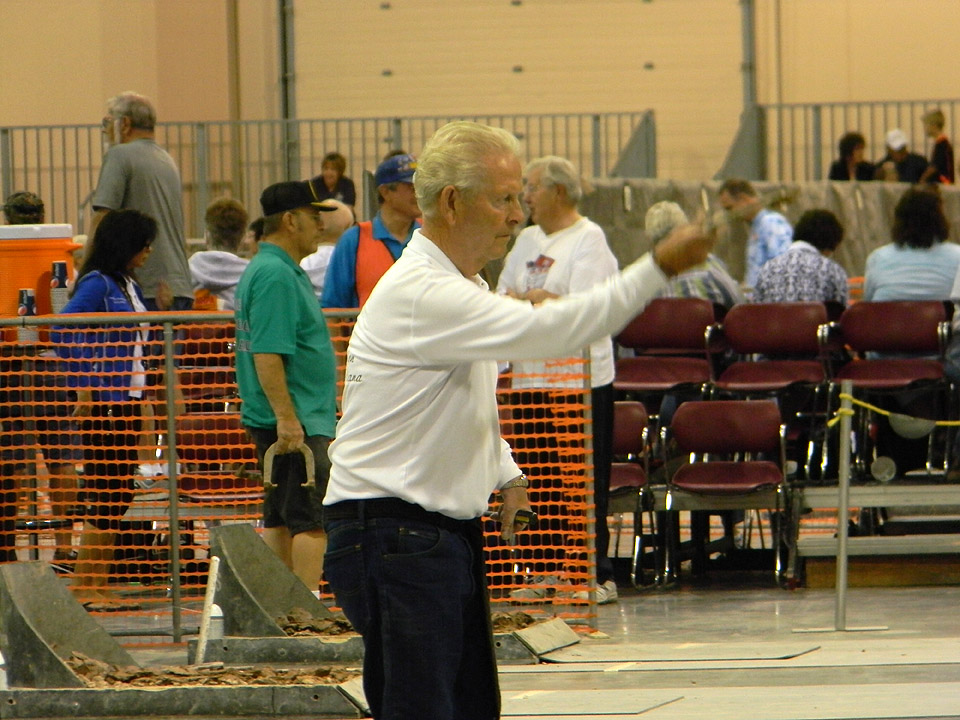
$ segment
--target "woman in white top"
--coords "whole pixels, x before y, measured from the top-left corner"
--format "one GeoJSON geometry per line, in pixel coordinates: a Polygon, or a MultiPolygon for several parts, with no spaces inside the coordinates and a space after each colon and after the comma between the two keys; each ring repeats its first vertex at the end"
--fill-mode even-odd
{"type": "MultiPolygon", "coordinates": [[[[618,272],[617,261],[608,246],[602,228],[578,212],[577,206],[582,194],[580,177],[573,165],[563,157],[547,156],[533,161],[526,167],[524,198],[533,224],[521,232],[506,259],[497,287],[497,292],[538,304],[549,299],[589,289],[618,272]]],[[[561,419],[550,412],[551,400],[564,402],[571,396],[547,391],[582,387],[582,380],[569,377],[580,369],[546,360],[512,363],[512,388],[521,391],[514,400],[522,406],[517,419],[530,422],[545,405],[546,424],[527,425],[525,431],[548,435],[532,442],[540,448],[523,448],[528,438],[516,438],[513,445],[518,464],[532,477],[556,474],[556,440],[550,436],[563,431],[561,419]]],[[[590,345],[590,357],[597,540],[598,602],[603,603],[617,600],[612,564],[607,556],[609,534],[606,523],[612,450],[613,394],[614,363],[612,342],[609,336],[590,345]]],[[[564,501],[559,491],[543,492],[548,486],[563,487],[555,478],[544,479],[533,486],[534,493],[540,488],[539,503],[564,501]]],[[[541,535],[539,541],[547,545],[562,544],[562,538],[541,535]]],[[[551,568],[546,565],[531,570],[538,574],[550,574],[551,568]]],[[[537,589],[515,591],[521,598],[525,592],[537,595],[537,589]]],[[[552,512],[547,506],[545,515],[565,512],[560,508],[552,512]]],[[[563,550],[557,550],[552,554],[559,560],[563,550]]]]}

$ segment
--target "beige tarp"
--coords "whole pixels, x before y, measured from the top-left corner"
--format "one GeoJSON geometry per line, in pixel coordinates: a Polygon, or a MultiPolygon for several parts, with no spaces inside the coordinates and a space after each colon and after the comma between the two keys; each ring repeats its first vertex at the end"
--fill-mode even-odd
{"type": "MultiPolygon", "coordinates": [[[[581,211],[603,227],[613,251],[623,266],[650,248],[643,229],[646,210],[654,203],[663,200],[674,200],[692,217],[700,212],[713,219],[718,229],[717,255],[725,261],[734,277],[742,279],[747,228],[743,222],[728,224],[717,199],[718,182],[695,183],[660,180],[603,179],[594,181],[594,191],[581,202],[581,211]]],[[[851,276],[862,276],[867,256],[873,249],[889,242],[894,206],[909,185],[898,183],[868,182],[824,182],[793,184],[753,183],[768,206],[784,213],[790,222],[795,224],[804,211],[815,208],[825,208],[835,213],[845,228],[844,240],[837,250],[835,258],[851,276]]],[[[944,187],[941,191],[946,215],[951,225],[950,241],[960,241],[960,188],[944,187]]]]}

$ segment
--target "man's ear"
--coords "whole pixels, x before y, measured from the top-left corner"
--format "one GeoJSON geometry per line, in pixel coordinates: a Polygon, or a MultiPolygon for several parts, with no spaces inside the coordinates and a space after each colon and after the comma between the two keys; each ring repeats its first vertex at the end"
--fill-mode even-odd
{"type": "Polygon", "coordinates": [[[438,208],[441,216],[447,225],[453,225],[458,214],[458,208],[461,197],[460,192],[454,185],[447,185],[441,191],[438,203],[438,208]]]}

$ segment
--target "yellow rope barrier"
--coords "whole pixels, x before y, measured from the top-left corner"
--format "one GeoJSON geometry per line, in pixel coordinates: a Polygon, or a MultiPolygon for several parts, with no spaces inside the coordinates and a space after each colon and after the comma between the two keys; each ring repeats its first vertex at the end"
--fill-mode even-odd
{"type": "MultiPolygon", "coordinates": [[[[905,418],[913,420],[922,420],[925,422],[932,422],[939,426],[952,426],[956,427],[960,426],[960,420],[937,420],[921,419],[892,412],[855,398],[851,395],[846,393],[839,393],[839,400],[849,399],[852,404],[860,406],[879,414],[888,417],[892,415],[900,415],[905,418]]],[[[827,422],[827,427],[833,427],[840,419],[841,415],[853,415],[854,411],[850,409],[839,408],[827,422]]]]}

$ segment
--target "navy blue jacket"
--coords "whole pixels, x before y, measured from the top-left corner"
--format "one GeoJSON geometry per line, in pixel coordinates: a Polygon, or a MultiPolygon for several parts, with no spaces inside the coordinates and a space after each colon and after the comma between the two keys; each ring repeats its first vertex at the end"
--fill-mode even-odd
{"type": "MultiPolygon", "coordinates": [[[[138,325],[132,323],[92,328],[80,326],[56,328],[52,334],[59,356],[64,359],[68,386],[74,388],[93,388],[93,400],[121,402],[129,399],[128,391],[133,373],[134,351],[141,338],[138,325]]],[[[110,313],[128,313],[136,310],[116,280],[98,271],[92,271],[79,280],[72,298],[61,312],[67,314],[110,313]]],[[[143,296],[140,287],[134,283],[136,293],[142,304],[143,296]]]]}

